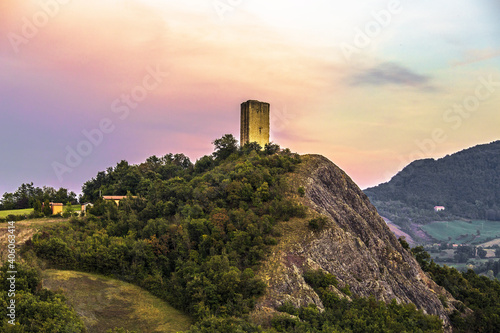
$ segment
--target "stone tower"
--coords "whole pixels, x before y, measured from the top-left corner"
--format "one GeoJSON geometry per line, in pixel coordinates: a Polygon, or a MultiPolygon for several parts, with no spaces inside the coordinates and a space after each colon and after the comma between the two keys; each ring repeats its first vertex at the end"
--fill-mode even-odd
{"type": "Polygon", "coordinates": [[[242,147],[245,143],[256,142],[263,147],[269,142],[270,126],[270,105],[271,104],[254,100],[250,100],[241,104],[241,119],[240,140],[240,144],[242,147]]]}

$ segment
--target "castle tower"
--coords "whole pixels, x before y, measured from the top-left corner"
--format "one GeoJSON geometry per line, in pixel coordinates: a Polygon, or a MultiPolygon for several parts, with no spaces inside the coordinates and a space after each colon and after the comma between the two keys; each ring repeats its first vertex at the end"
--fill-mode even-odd
{"type": "Polygon", "coordinates": [[[241,104],[241,117],[240,140],[240,144],[242,147],[245,143],[256,142],[263,147],[269,142],[270,126],[270,105],[271,104],[254,100],[250,100],[241,104]]]}

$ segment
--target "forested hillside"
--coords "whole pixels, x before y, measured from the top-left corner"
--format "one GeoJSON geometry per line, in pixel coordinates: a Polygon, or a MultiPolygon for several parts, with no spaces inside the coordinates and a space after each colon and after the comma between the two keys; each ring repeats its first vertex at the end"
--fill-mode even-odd
{"type": "Polygon", "coordinates": [[[479,145],[442,158],[437,160],[431,159],[417,160],[406,167],[388,182],[365,190],[366,193],[382,215],[403,226],[411,221],[419,223],[424,223],[441,219],[464,218],[477,219],[500,220],[500,140],[489,144],[479,145]],[[433,211],[433,206],[444,206],[446,211],[437,213],[433,211]]]}
{"type": "Polygon", "coordinates": [[[215,155],[202,158],[194,165],[183,155],[168,155],[162,158],[151,157],[144,164],[131,166],[124,161],[84,185],[84,195],[90,200],[97,199],[85,219],[74,221],[73,226],[48,231],[34,236],[32,245],[37,255],[52,262],[54,266],[103,273],[136,283],[198,319],[210,315],[241,315],[248,312],[257,296],[263,293],[264,285],[254,277],[255,267],[263,257],[268,246],[277,243],[272,228],[276,221],[305,214],[304,208],[284,199],[281,188],[281,175],[292,170],[301,159],[298,155],[285,151],[277,155],[272,145],[260,154],[252,146],[238,152],[235,139],[226,137],[220,141],[215,155]],[[100,191],[105,194],[131,193],[139,197],[123,200],[117,208],[115,202],[105,202],[95,196],[100,191]]]}
{"type": "MultiPolygon", "coordinates": [[[[250,321],[248,315],[258,300],[266,291],[266,283],[258,275],[262,264],[283,236],[276,226],[294,220],[310,229],[309,233],[320,235],[330,222],[310,215],[308,208],[292,197],[306,195],[304,187],[292,188],[288,180],[302,160],[300,156],[271,143],[261,150],[257,144],[248,144],[240,149],[231,134],[214,141],[215,151],[192,164],[183,154],[152,157],[140,165],[130,165],[124,160],[86,183],[83,188],[85,200],[95,202],[85,218],[73,218],[69,224],[56,227],[47,226],[27,243],[23,252],[35,254],[51,267],[100,273],[137,284],[191,316],[195,322],[191,332],[330,332],[334,328],[340,332],[386,327],[386,331],[398,331],[402,324],[407,323],[417,331],[441,331],[441,319],[436,316],[429,316],[413,307],[361,299],[351,304],[342,301],[337,295],[318,289],[332,311],[326,316],[315,318],[321,313],[313,306],[294,310],[290,307],[279,310],[282,314],[263,328],[250,321]],[[119,205],[101,200],[98,194],[130,194],[119,205]],[[304,320],[311,320],[309,329],[285,314],[295,312],[304,320]],[[351,320],[358,313],[363,313],[363,320],[351,320]],[[333,311],[338,301],[343,311],[333,311]],[[385,321],[381,314],[387,315],[391,322],[385,321]],[[378,311],[368,311],[375,306],[378,311]]],[[[328,275],[323,283],[314,278],[308,282],[314,288],[324,288],[335,277],[328,275]]],[[[341,287],[345,294],[350,294],[349,285],[341,287]]]]}

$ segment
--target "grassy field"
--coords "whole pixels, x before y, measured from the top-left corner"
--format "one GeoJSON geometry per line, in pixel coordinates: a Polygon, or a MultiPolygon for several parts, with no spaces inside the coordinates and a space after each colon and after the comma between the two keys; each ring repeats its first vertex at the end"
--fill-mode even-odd
{"type": "Polygon", "coordinates": [[[118,327],[145,333],[152,332],[174,332],[187,330],[191,323],[189,317],[178,311],[139,287],[117,280],[93,274],[72,271],[46,270],[43,273],[43,287],[53,290],[62,289],[69,302],[75,309],[79,316],[81,316],[89,332],[101,332],[118,327]]]}
{"type": "Polygon", "coordinates": [[[500,247],[500,238],[496,239],[486,242],[482,244],[480,244],[480,246],[485,247],[491,247],[497,245],[499,245],[500,247]]]}
{"type": "Polygon", "coordinates": [[[9,215],[29,215],[32,211],[33,213],[33,208],[29,208],[29,209],[8,210],[4,210],[0,211],[0,218],[4,218],[8,216],[9,215]]]}
{"type": "Polygon", "coordinates": [[[436,222],[422,226],[420,228],[437,241],[442,242],[460,244],[480,244],[485,242],[490,239],[500,238],[500,222],[488,221],[451,221],[447,222],[436,222]]]}
{"type": "MultiPolygon", "coordinates": [[[[24,220],[15,222],[16,246],[22,246],[26,241],[32,237],[34,233],[42,227],[46,225],[55,225],[59,224],[60,225],[69,223],[69,219],[61,218],[55,218],[47,217],[45,218],[24,220]]],[[[0,225],[0,261],[4,262],[7,258],[8,252],[8,236],[9,234],[8,229],[9,225],[8,222],[2,222],[0,225]]]]}
{"type": "Polygon", "coordinates": [[[463,271],[467,271],[467,269],[473,269],[478,265],[486,263],[490,259],[476,259],[472,260],[467,263],[460,263],[440,262],[435,262],[438,264],[442,266],[447,265],[448,267],[452,267],[457,269],[458,270],[463,271]]]}
{"type": "MultiPolygon", "coordinates": [[[[33,208],[29,208],[27,209],[7,210],[0,210],[0,218],[4,218],[8,216],[9,215],[28,215],[33,212],[33,208]]],[[[81,209],[81,205],[72,205],[72,210],[75,212],[79,212],[81,209]]],[[[66,207],[64,207],[64,210],[66,210],[66,207]]]]}

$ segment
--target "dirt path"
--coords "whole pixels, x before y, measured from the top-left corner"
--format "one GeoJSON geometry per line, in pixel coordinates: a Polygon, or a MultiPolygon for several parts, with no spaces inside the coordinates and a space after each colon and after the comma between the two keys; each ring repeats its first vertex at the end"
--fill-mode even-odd
{"type": "Polygon", "coordinates": [[[417,238],[425,243],[432,243],[435,241],[423,230],[422,230],[420,225],[412,223],[410,226],[411,229],[414,235],[416,235],[417,238]]]}
{"type": "Polygon", "coordinates": [[[414,246],[415,244],[415,242],[413,238],[408,234],[400,229],[401,228],[388,219],[384,217],[382,217],[388,226],[391,231],[395,234],[397,238],[402,237],[404,237],[406,241],[411,245],[409,246],[414,246]]]}

